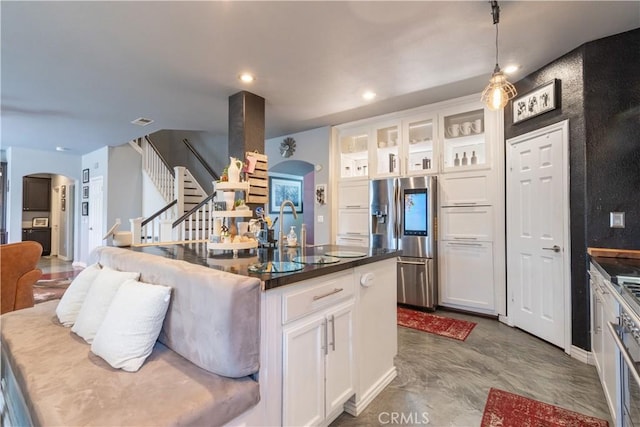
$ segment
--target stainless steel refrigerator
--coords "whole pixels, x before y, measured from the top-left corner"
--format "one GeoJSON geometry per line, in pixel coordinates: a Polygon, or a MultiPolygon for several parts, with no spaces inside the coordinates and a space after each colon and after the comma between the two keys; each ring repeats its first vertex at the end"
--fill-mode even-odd
{"type": "Polygon", "coordinates": [[[398,258],[397,269],[397,286],[398,302],[435,310],[437,303],[437,271],[436,252],[437,194],[436,176],[418,176],[408,178],[396,178],[380,180],[371,180],[370,185],[370,232],[370,245],[374,248],[386,248],[403,250],[398,258]]]}

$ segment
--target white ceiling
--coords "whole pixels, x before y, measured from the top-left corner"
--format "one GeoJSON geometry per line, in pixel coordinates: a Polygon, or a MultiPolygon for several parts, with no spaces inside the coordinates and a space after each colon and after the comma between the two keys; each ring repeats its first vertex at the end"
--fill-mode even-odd
{"type": "MultiPolygon", "coordinates": [[[[163,129],[205,130],[226,143],[228,96],[244,89],[266,98],[266,138],[270,138],[322,126],[330,125],[482,91],[493,69],[495,35],[488,1],[410,2],[238,2],[234,1],[102,2],[30,2],[0,1],[1,22],[2,148],[17,146],[50,149],[60,146],[71,148],[76,153],[87,153],[105,145],[119,145],[135,137],[163,129]],[[245,69],[256,74],[257,80],[251,85],[241,85],[236,76],[245,69]],[[378,92],[377,100],[367,103],[359,96],[365,88],[378,92]],[[143,128],[128,123],[141,116],[156,120],[153,124],[143,128]]],[[[640,27],[640,2],[500,1],[500,65],[517,62],[523,67],[511,80],[517,80],[585,42],[640,27]]]]}

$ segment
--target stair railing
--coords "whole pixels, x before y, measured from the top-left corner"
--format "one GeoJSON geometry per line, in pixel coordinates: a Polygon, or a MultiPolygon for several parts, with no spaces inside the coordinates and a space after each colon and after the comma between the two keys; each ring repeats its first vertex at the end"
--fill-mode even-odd
{"type": "Polygon", "coordinates": [[[174,218],[178,215],[177,206],[177,200],[174,200],[147,218],[145,219],[141,218],[131,219],[132,241],[133,244],[146,244],[164,242],[169,242],[174,240],[172,223],[174,218]]]}
{"type": "Polygon", "coordinates": [[[143,152],[143,165],[144,169],[166,202],[169,203],[176,198],[174,190],[174,184],[175,176],[173,170],[155,147],[149,137],[146,135],[142,141],[141,147],[143,152]]]}
{"type": "Polygon", "coordinates": [[[215,210],[213,205],[216,192],[213,192],[197,205],[178,219],[172,223],[172,228],[177,231],[177,240],[208,240],[209,236],[213,233],[213,218],[211,214],[215,210]]]}
{"type": "Polygon", "coordinates": [[[220,178],[200,154],[190,142],[186,138],[182,141],[190,151],[212,178],[212,180],[218,181],[220,178]]]}

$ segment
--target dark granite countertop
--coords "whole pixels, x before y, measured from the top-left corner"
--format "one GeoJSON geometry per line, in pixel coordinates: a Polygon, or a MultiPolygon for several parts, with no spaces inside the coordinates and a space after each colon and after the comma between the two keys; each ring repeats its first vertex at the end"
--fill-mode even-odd
{"type": "Polygon", "coordinates": [[[327,264],[301,264],[301,269],[293,272],[277,273],[256,273],[249,270],[249,266],[260,263],[274,263],[291,261],[296,257],[301,256],[303,249],[299,247],[278,249],[256,249],[249,251],[241,250],[235,259],[230,251],[222,252],[209,252],[205,243],[191,243],[187,244],[174,244],[132,247],[131,250],[189,262],[232,273],[259,278],[263,284],[263,289],[267,290],[332,273],[375,262],[399,256],[401,251],[392,250],[330,245],[317,246],[304,248],[304,256],[324,256],[327,252],[338,251],[364,252],[366,255],[360,257],[340,258],[338,262],[327,264]]]}
{"type": "Polygon", "coordinates": [[[590,258],[596,267],[605,278],[617,284],[617,276],[621,276],[640,277],[640,259],[606,257],[597,257],[591,256],[590,258]]]}

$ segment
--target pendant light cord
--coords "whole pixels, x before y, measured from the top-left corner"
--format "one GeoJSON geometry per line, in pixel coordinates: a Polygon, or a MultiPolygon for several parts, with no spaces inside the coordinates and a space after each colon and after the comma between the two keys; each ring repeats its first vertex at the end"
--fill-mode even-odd
{"type": "Polygon", "coordinates": [[[498,57],[498,23],[495,24],[496,30],[496,37],[495,41],[496,51],[496,67],[498,67],[498,62],[499,64],[498,57]]]}

